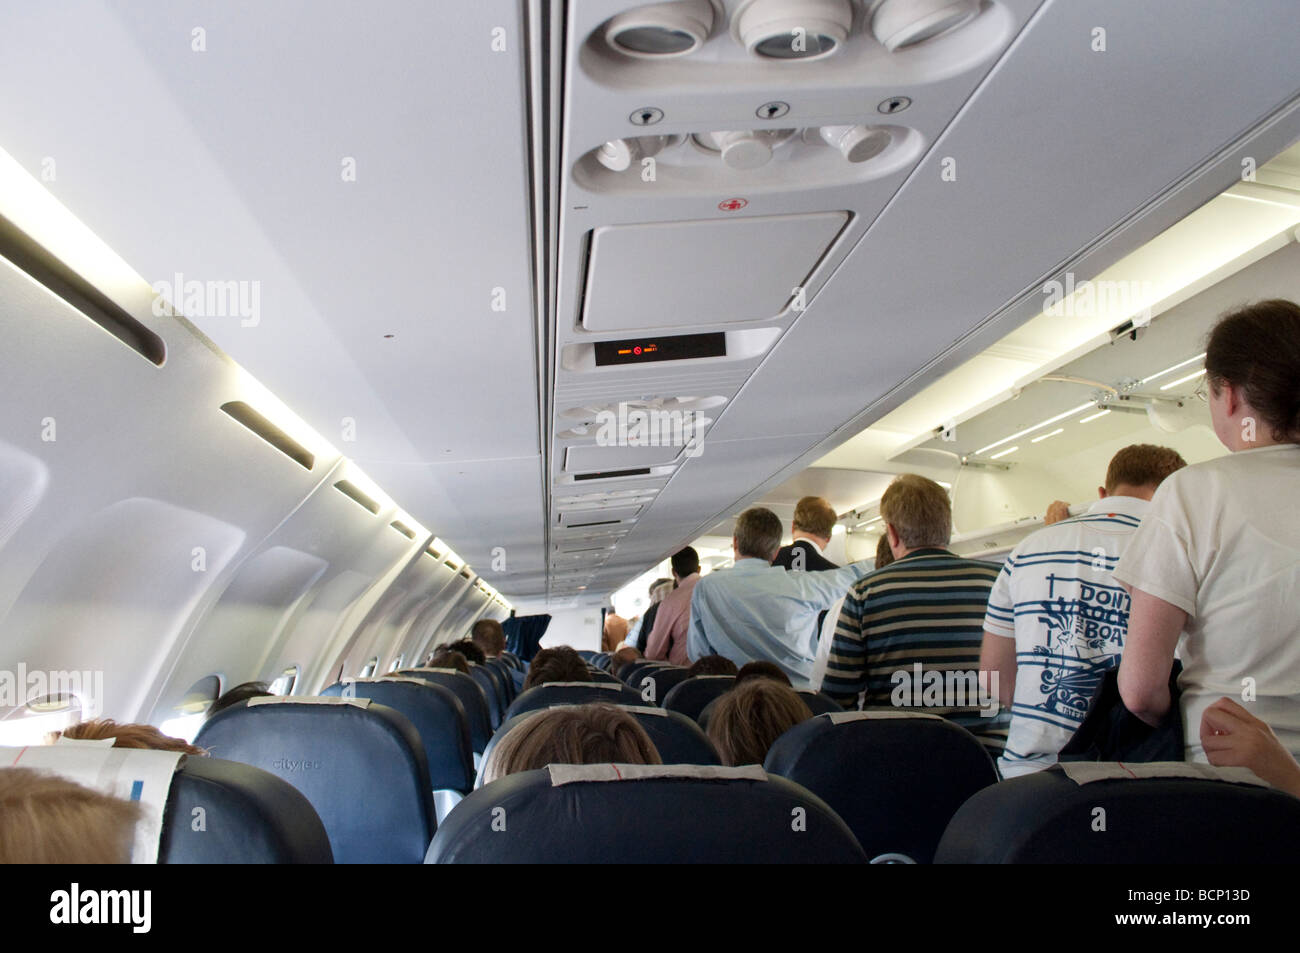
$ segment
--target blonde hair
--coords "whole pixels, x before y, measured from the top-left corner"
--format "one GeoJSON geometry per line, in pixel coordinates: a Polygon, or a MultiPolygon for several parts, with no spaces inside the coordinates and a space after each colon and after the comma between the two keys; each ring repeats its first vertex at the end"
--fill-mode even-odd
{"type": "Polygon", "coordinates": [[[71,739],[84,740],[98,740],[114,738],[114,748],[148,749],[179,752],[201,756],[208,754],[206,750],[179,739],[164,734],[152,725],[131,723],[119,724],[111,719],[93,719],[72,726],[60,732],[53,732],[47,736],[47,743],[54,743],[60,736],[71,739]]]}
{"type": "Polygon", "coordinates": [[[893,527],[904,547],[910,549],[947,546],[951,538],[952,524],[951,504],[947,493],[938,483],[916,474],[902,474],[891,482],[881,498],[879,511],[885,522],[893,527]]]}
{"type": "Polygon", "coordinates": [[[809,533],[820,538],[830,538],[838,516],[826,499],[816,496],[809,496],[800,499],[796,504],[792,524],[794,530],[809,533]]]}
{"type": "Polygon", "coordinates": [[[663,764],[660,756],[648,734],[631,715],[614,705],[598,703],[587,705],[549,709],[532,714],[507,732],[494,747],[482,767],[482,783],[486,784],[511,774],[543,767],[550,764],[663,764]]]}
{"type": "Polygon", "coordinates": [[[0,864],[93,864],[130,862],[135,826],[140,817],[140,805],[103,794],[61,777],[24,768],[0,768],[0,864]]]}
{"type": "Polygon", "coordinates": [[[772,743],[794,725],[812,717],[812,713],[801,697],[788,685],[767,677],[750,678],[719,697],[709,718],[707,734],[726,766],[762,764],[772,743]]]}

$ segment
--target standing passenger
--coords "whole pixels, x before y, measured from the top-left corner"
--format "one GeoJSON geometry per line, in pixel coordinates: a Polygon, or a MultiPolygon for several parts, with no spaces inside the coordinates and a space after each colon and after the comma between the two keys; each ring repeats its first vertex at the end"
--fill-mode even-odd
{"type": "Polygon", "coordinates": [[[671,559],[672,572],[676,587],[667,594],[659,605],[646,646],[646,658],[650,660],[665,660],[679,666],[690,666],[687,648],[692,593],[700,579],[700,563],[696,550],[688,546],[674,554],[671,559]]]}
{"type": "Polygon", "coordinates": [[[1187,760],[1206,761],[1199,731],[1203,714],[1219,697],[1236,696],[1254,716],[1268,724],[1291,754],[1300,753],[1300,508],[1300,305],[1277,298],[1241,308],[1222,319],[1210,333],[1205,360],[1211,418],[1217,437],[1232,453],[1182,470],[1164,481],[1114,574],[1132,595],[1128,637],[1117,678],[1124,705],[1149,724],[1159,724],[1171,707],[1168,679],[1176,649],[1184,667],[1179,678],[1187,760]]]}

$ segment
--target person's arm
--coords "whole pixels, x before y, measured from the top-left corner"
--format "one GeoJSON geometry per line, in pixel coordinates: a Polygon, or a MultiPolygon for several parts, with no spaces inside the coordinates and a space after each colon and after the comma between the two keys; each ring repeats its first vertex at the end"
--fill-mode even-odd
{"type": "Polygon", "coordinates": [[[1046,512],[1044,518],[1044,525],[1050,525],[1062,521],[1070,516],[1069,510],[1070,504],[1060,500],[1051,502],[1046,512]]]}
{"type": "Polygon", "coordinates": [[[703,657],[714,653],[708,642],[699,611],[699,586],[698,583],[691,595],[691,600],[689,613],[690,617],[687,646],[688,658],[693,662],[703,657]]]}
{"type": "Polygon", "coordinates": [[[996,689],[999,703],[1003,709],[1010,709],[1013,702],[1017,668],[1015,639],[984,630],[980,659],[980,671],[989,673],[988,678],[996,678],[996,689]]]}
{"type": "Polygon", "coordinates": [[[1228,698],[1221,698],[1203,712],[1200,730],[1200,740],[1211,765],[1230,767],[1245,767],[1273,786],[1300,798],[1300,765],[1277,738],[1268,724],[1251,715],[1245,708],[1228,698]]]}
{"type": "Polygon", "coordinates": [[[872,571],[873,560],[864,560],[839,569],[796,573],[790,573],[789,577],[797,587],[802,598],[816,605],[818,609],[828,609],[833,605],[861,578],[872,571]]]}
{"type": "Polygon", "coordinates": [[[1118,678],[1119,691],[1125,706],[1140,719],[1150,725],[1157,726],[1168,712],[1171,704],[1168,681],[1177,644],[1189,616],[1184,610],[1135,587],[1131,592],[1132,599],[1126,641],[1122,652],[1118,678]]]}

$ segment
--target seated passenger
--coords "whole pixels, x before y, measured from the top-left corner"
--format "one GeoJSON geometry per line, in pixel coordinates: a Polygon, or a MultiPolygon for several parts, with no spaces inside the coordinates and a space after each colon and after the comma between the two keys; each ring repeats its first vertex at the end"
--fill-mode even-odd
{"type": "Polygon", "coordinates": [[[502,624],[494,619],[479,619],[471,628],[470,639],[484,655],[484,660],[477,663],[482,665],[487,659],[496,658],[506,651],[507,641],[502,624]]]}
{"type": "Polygon", "coordinates": [[[715,571],[698,581],[692,594],[688,655],[692,660],[708,654],[720,654],[740,665],[757,658],[775,663],[800,689],[811,687],[818,647],[815,625],[818,613],[834,604],[858,578],[872,569],[868,560],[841,569],[816,572],[790,572],[770,564],[780,545],[782,530],[779,518],[767,508],[753,507],[737,516],[733,546],[735,561],[733,568],[715,571]]]}
{"type": "Polygon", "coordinates": [[[641,661],[643,658],[642,654],[635,648],[631,646],[624,646],[614,652],[610,659],[610,671],[617,676],[622,667],[636,661],[641,661]]]}
{"type": "Polygon", "coordinates": [[[209,706],[205,714],[209,718],[224,709],[256,697],[269,697],[273,694],[269,690],[267,683],[258,681],[242,683],[228,690],[209,706]]]}
{"type": "Polygon", "coordinates": [[[1252,716],[1245,708],[1228,698],[1221,698],[1208,707],[1203,714],[1200,729],[1201,744],[1211,765],[1225,767],[1245,767],[1273,786],[1300,798],[1300,766],[1266,723],[1252,716]]]}
{"type": "Polygon", "coordinates": [[[94,719],[73,725],[60,732],[51,732],[46,737],[46,743],[53,744],[60,737],[77,740],[99,740],[114,738],[114,748],[148,749],[180,752],[192,755],[205,756],[207,751],[181,739],[168,736],[152,725],[133,723],[120,724],[111,719],[94,719]]]}
{"type": "Polygon", "coordinates": [[[1206,761],[1199,734],[1203,712],[1222,696],[1235,696],[1272,730],[1291,754],[1300,753],[1300,615],[1296,602],[1300,587],[1300,506],[1296,505],[1300,468],[1300,305],[1285,300],[1267,300],[1227,315],[1210,332],[1205,360],[1210,412],[1216,435],[1232,453],[1179,470],[1161,485],[1113,576],[1132,593],[1127,640],[1118,673],[1119,692],[1128,709],[1149,724],[1159,724],[1170,709],[1169,673],[1176,650],[1183,666],[1178,680],[1187,759],[1206,761]]]}
{"type": "Polygon", "coordinates": [[[997,674],[997,690],[1003,706],[1012,710],[1007,744],[998,765],[1004,779],[1049,767],[1082,722],[1104,671],[1118,664],[1128,625],[1128,596],[1110,575],[1144,516],[1157,486],[1187,463],[1172,449],[1144,444],[1124,447],[1110,461],[1098,500],[1079,516],[1056,521],[1026,537],[1007,557],[990,595],[984,625],[981,671],[997,674]]]}
{"type": "Polygon", "coordinates": [[[936,482],[915,474],[904,474],[892,481],[879,502],[894,561],[859,580],[848,593],[839,618],[821,690],[846,708],[856,708],[859,694],[865,691],[864,708],[916,708],[948,718],[977,735],[993,758],[1001,754],[1008,718],[997,716],[997,698],[979,687],[978,668],[985,610],[999,566],[960,557],[946,549],[953,529],[949,494],[936,482]]]}
{"type": "Polygon", "coordinates": [[[771,662],[761,660],[747,663],[740,668],[736,675],[736,686],[751,678],[770,678],[787,686],[791,685],[790,680],[780,668],[771,662]]]}
{"type": "Polygon", "coordinates": [[[425,667],[453,669],[467,675],[470,673],[469,663],[465,656],[459,651],[444,649],[433,654],[425,667]]]}
{"type": "Polygon", "coordinates": [[[688,545],[671,556],[672,575],[676,585],[664,598],[657,609],[646,645],[646,658],[653,660],[666,660],[677,666],[690,665],[688,650],[689,627],[693,592],[700,579],[700,564],[697,551],[688,545]]]}
{"type": "Polygon", "coordinates": [[[614,705],[590,704],[575,707],[549,709],[531,715],[509,731],[494,747],[482,768],[482,784],[487,784],[501,777],[554,764],[623,764],[658,765],[662,761],[648,734],[631,715],[614,705]]]}
{"type": "Polygon", "coordinates": [[[534,656],[523,684],[523,690],[547,683],[560,682],[592,681],[589,670],[584,660],[571,647],[562,646],[541,650],[534,656]]]}
{"type": "Polygon", "coordinates": [[[688,678],[700,675],[736,675],[738,670],[734,662],[722,656],[716,655],[709,655],[701,658],[693,663],[688,670],[688,678]]]}
{"type": "Polygon", "coordinates": [[[713,707],[706,732],[726,767],[763,763],[769,748],[778,738],[793,726],[812,717],[806,703],[788,686],[766,677],[754,677],[719,697],[713,707]]]}
{"type": "Polygon", "coordinates": [[[486,657],[483,651],[471,639],[463,639],[456,642],[448,643],[439,647],[436,651],[441,652],[455,651],[461,654],[467,662],[480,665],[485,664],[486,657]]]}
{"type": "Polygon", "coordinates": [[[140,806],[136,803],[118,799],[87,788],[59,776],[24,768],[0,768],[0,864],[121,864],[130,862],[136,824],[140,817],[140,806]]]}

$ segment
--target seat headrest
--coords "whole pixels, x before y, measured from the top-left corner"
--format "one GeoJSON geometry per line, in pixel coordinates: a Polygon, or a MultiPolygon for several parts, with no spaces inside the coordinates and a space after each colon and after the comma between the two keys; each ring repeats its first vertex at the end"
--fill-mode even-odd
{"type": "Polygon", "coordinates": [[[918,863],[929,863],[949,821],[969,796],[998,781],[993,762],[978,739],[960,726],[930,714],[874,712],[833,713],[811,718],[792,727],[770,746],[764,767],[803,786],[825,800],[847,823],[870,858],[898,854],[918,863]]]}
{"type": "Polygon", "coordinates": [[[1075,783],[1082,785],[1105,780],[1137,780],[1151,778],[1192,778],[1268,787],[1268,783],[1246,767],[1217,767],[1206,763],[1190,762],[1170,762],[1130,763],[1073,761],[1060,763],[1061,771],[1075,783]]]}
{"type": "Polygon", "coordinates": [[[642,704],[641,695],[624,685],[600,682],[555,682],[535,686],[521,693],[511,704],[506,712],[506,721],[520,714],[557,704],[582,704],[600,702],[615,704],[642,704]]]}
{"type": "Polygon", "coordinates": [[[1267,863],[1300,855],[1300,799],[1256,783],[1182,776],[1183,763],[1176,764],[1179,776],[1171,776],[1155,764],[1143,766],[1148,777],[1097,778],[1081,784],[1067,776],[1061,765],[1001,782],[976,793],[957,811],[940,842],[935,859],[938,863],[985,863],[1244,864],[1267,863]]]}
{"type": "Polygon", "coordinates": [[[299,790],[313,805],[328,833],[335,862],[410,863],[422,857],[435,828],[430,775],[420,737],[409,720],[394,709],[365,698],[333,700],[234,706],[220,712],[203,725],[196,742],[217,757],[249,764],[276,775],[299,790]]]}
{"type": "Polygon", "coordinates": [[[820,799],[784,779],[768,776],[756,767],[741,768],[599,765],[574,767],[558,766],[515,774],[492,783],[471,794],[448,816],[429,849],[426,863],[864,863],[865,857],[847,827],[820,799]]]}
{"type": "Polygon", "coordinates": [[[387,677],[338,683],[324,690],[330,695],[351,690],[360,699],[372,701],[398,711],[410,721],[418,733],[428,765],[432,789],[466,792],[472,789],[474,777],[472,744],[468,720],[464,707],[454,691],[444,686],[424,679],[387,677]]]}
{"type": "Polygon", "coordinates": [[[684,680],[672,688],[659,702],[665,708],[676,711],[696,720],[709,702],[728,691],[735,683],[735,675],[697,675],[684,680]]]}

